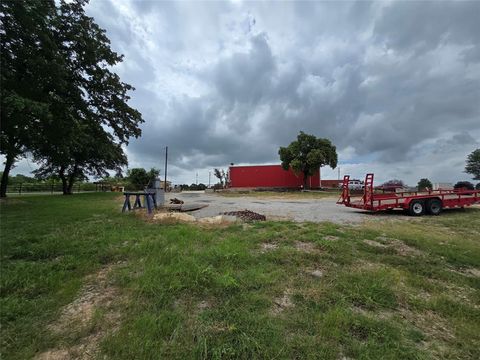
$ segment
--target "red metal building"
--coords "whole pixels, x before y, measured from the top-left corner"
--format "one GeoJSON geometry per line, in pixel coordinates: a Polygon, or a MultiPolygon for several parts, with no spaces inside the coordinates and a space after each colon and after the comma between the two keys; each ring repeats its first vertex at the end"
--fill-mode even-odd
{"type": "MultiPolygon", "coordinates": [[[[303,184],[303,174],[296,176],[291,169],[287,171],[282,168],[281,165],[255,165],[253,166],[231,166],[229,169],[229,178],[230,182],[229,186],[233,188],[300,188],[303,184]]],[[[317,171],[314,175],[308,178],[307,182],[311,188],[316,188],[320,187],[320,171],[317,171]]]]}

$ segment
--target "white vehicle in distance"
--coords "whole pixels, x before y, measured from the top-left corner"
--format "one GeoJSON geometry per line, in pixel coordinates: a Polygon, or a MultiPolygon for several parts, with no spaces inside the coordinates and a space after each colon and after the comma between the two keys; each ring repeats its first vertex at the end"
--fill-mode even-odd
{"type": "Polygon", "coordinates": [[[364,188],[364,181],[353,179],[355,180],[349,180],[349,186],[348,184],[349,190],[363,190],[364,188]]]}

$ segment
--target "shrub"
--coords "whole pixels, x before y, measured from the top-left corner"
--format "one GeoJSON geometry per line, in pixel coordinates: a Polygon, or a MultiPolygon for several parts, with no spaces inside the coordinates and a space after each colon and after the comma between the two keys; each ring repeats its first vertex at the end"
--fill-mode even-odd
{"type": "Polygon", "coordinates": [[[418,182],[417,187],[419,191],[425,190],[426,188],[431,189],[433,188],[433,186],[430,180],[426,178],[423,178],[418,182]]]}
{"type": "Polygon", "coordinates": [[[470,190],[474,190],[475,188],[473,184],[471,182],[467,181],[459,181],[454,185],[454,189],[460,189],[464,188],[470,190]]]}

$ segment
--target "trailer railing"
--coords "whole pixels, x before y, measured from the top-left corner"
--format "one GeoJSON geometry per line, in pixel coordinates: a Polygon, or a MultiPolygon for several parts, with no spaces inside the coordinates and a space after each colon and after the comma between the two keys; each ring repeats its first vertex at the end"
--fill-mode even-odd
{"type": "Polygon", "coordinates": [[[336,204],[342,204],[346,206],[373,211],[383,210],[397,208],[407,209],[411,201],[416,200],[426,201],[435,198],[441,201],[443,207],[459,207],[468,206],[480,202],[480,190],[456,189],[444,189],[421,191],[412,191],[381,193],[376,193],[373,184],[373,174],[366,174],[363,196],[356,198],[350,197],[349,180],[349,175],[345,175],[342,186],[342,193],[336,204]]]}

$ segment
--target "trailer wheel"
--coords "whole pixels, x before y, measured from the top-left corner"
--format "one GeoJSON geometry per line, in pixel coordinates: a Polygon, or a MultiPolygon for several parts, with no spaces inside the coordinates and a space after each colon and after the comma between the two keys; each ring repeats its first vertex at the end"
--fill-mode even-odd
{"type": "Polygon", "coordinates": [[[425,205],[423,201],[419,200],[414,200],[410,202],[409,209],[409,214],[413,216],[422,216],[425,212],[425,205]]]}
{"type": "Polygon", "coordinates": [[[429,214],[434,215],[438,215],[441,213],[442,209],[442,202],[438,199],[429,199],[427,202],[427,204],[426,209],[429,214]]]}

